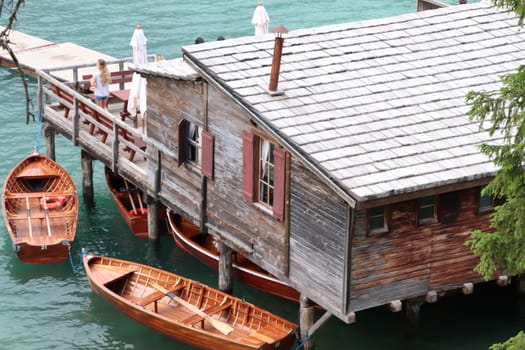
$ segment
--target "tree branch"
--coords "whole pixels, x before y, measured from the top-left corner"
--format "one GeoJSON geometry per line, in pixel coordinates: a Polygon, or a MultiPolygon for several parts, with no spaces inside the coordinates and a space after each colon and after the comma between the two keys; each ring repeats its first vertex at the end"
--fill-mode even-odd
{"type": "Polygon", "coordinates": [[[0,18],[5,8],[10,12],[7,24],[4,29],[0,33],[0,49],[4,50],[8,52],[14,64],[14,66],[19,73],[24,89],[26,104],[26,124],[28,124],[31,118],[34,122],[35,116],[31,111],[33,107],[33,103],[29,93],[29,90],[26,76],[20,63],[11,47],[11,43],[9,39],[9,36],[12,31],[17,19],[17,15],[21,6],[26,4],[24,0],[15,0],[17,1],[9,0],[5,5],[4,0],[0,0],[0,18]]]}

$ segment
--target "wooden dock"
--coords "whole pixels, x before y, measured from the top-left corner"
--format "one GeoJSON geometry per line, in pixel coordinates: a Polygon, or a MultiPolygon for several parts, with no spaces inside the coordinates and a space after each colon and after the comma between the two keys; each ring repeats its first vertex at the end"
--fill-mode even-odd
{"type": "MultiPolygon", "coordinates": [[[[53,70],[53,75],[60,80],[65,81],[74,81],[73,70],[69,69],[60,70],[59,68],[63,67],[94,64],[100,57],[108,61],[115,61],[116,58],[82,46],[69,42],[56,43],[17,31],[12,31],[10,34],[11,47],[15,54],[25,73],[36,77],[38,70],[53,70]]],[[[0,65],[8,67],[13,67],[14,63],[7,50],[0,50],[0,65]]],[[[0,26],[0,31],[6,27],[0,26]]],[[[79,73],[84,75],[84,72],[79,73]]]]}
{"type": "MultiPolygon", "coordinates": [[[[146,136],[144,120],[138,123],[140,116],[127,113],[126,102],[128,98],[131,78],[124,82],[121,78],[130,74],[128,64],[132,62],[133,57],[117,58],[68,42],[56,43],[13,30],[10,34],[11,46],[24,72],[38,79],[38,108],[44,112],[43,134],[45,135],[47,155],[54,159],[55,149],[55,135],[59,134],[70,140],[73,145],[81,149],[81,157],[83,177],[83,191],[85,198],[93,198],[91,161],[98,160],[152,197],[148,204],[148,209],[153,213],[157,212],[157,191],[156,187],[160,173],[159,153],[175,155],[146,136]],[[96,106],[92,98],[92,94],[85,90],[86,77],[96,71],[96,63],[99,58],[105,59],[111,73],[123,73],[119,78],[112,78],[111,92],[108,112],[96,106]]],[[[15,64],[6,50],[0,50],[0,65],[12,68],[15,64]]],[[[151,219],[155,228],[150,230],[153,238],[157,236],[156,219],[151,219]]],[[[148,59],[153,59],[156,55],[148,55],[148,59]]]]}

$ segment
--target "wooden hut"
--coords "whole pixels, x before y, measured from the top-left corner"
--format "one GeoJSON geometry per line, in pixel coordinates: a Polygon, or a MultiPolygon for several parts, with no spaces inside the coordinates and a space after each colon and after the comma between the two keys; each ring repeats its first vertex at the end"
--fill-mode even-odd
{"type": "Polygon", "coordinates": [[[523,61],[525,35],[519,31],[515,14],[478,3],[379,19],[291,31],[286,34],[244,37],[183,47],[183,57],[131,67],[147,79],[148,103],[145,138],[148,155],[157,154],[155,168],[147,161],[148,173],[155,174],[155,181],[145,177],[145,189],[165,205],[193,220],[220,241],[223,267],[233,249],[296,288],[305,297],[345,322],[352,322],[357,311],[387,304],[398,310],[401,301],[422,297],[431,302],[447,290],[462,289],[468,292],[482,279],[473,269],[478,260],[464,244],[473,229],[489,229],[489,215],[494,205],[493,199],[479,195],[498,169],[479,151],[478,144],[491,140],[487,132],[468,119],[465,94],[470,90],[495,91],[500,85],[500,75],[514,71],[523,61]],[[172,152],[154,152],[157,146],[172,152]]]}
{"type": "Polygon", "coordinates": [[[227,246],[238,251],[283,280],[344,321],[351,322],[356,311],[418,297],[465,287],[483,280],[473,269],[479,261],[464,244],[473,229],[489,229],[489,214],[493,206],[492,199],[479,196],[481,188],[489,182],[497,169],[478,149],[479,144],[489,140],[488,134],[468,119],[465,95],[470,90],[496,90],[501,75],[518,68],[525,42],[513,13],[498,10],[485,4],[471,4],[382,19],[297,30],[285,34],[277,89],[269,90],[275,45],[274,36],[246,37],[183,47],[183,58],[134,68],[148,79],[147,135],[177,150],[178,159],[163,159],[161,197],[178,204],[177,210],[195,220],[227,246]],[[177,71],[193,72],[182,76],[177,71]]]}

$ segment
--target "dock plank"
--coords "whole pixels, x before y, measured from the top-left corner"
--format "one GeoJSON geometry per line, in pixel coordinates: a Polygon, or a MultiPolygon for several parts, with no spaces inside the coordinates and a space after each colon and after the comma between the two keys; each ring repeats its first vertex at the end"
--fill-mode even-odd
{"type": "MultiPolygon", "coordinates": [[[[75,65],[89,64],[94,63],[101,57],[107,61],[117,60],[116,58],[88,48],[69,42],[56,43],[49,41],[17,31],[12,31],[10,35],[10,39],[13,43],[12,48],[25,72],[30,75],[35,76],[38,70],[53,69],[75,65]]],[[[73,81],[72,69],[54,71],[53,75],[57,78],[64,81],[73,81]]],[[[4,50],[0,50],[0,64],[3,66],[12,67],[14,63],[11,58],[8,52],[4,50]]],[[[83,74],[93,73],[94,68],[83,68],[79,70],[79,77],[83,74]]],[[[4,27],[0,26],[1,31],[4,27]]]]}

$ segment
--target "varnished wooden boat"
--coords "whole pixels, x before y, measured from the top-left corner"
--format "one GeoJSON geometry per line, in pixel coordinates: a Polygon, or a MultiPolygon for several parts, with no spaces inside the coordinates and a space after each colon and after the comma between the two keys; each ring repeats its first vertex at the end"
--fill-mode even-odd
{"type": "Polygon", "coordinates": [[[21,261],[32,263],[41,263],[61,261],[67,258],[76,233],[79,202],[74,182],[68,173],[58,164],[49,158],[35,151],[25,158],[10,171],[4,183],[3,192],[3,216],[16,253],[21,261]]]}
{"type": "MultiPolygon", "coordinates": [[[[146,203],[143,200],[143,192],[120,176],[114,173],[106,166],[105,171],[106,181],[119,212],[134,235],[140,238],[148,238],[148,211],[146,203]]],[[[161,207],[158,212],[159,234],[168,234],[166,227],[165,208],[161,207]]]]}
{"type": "MultiPolygon", "coordinates": [[[[175,242],[178,247],[213,269],[218,269],[219,258],[219,254],[215,246],[214,238],[212,235],[200,233],[199,228],[190,221],[176,214],[167,209],[168,230],[173,236],[175,242]]],[[[299,301],[300,293],[286,283],[276,278],[237,252],[233,256],[233,278],[250,286],[268,293],[293,301],[299,301]]]]}
{"type": "Polygon", "coordinates": [[[223,350],[244,349],[288,349],[293,345],[297,325],[245,301],[184,277],[142,264],[113,258],[86,254],[83,258],[85,270],[90,286],[95,293],[108,301],[129,317],[161,333],[185,343],[204,349],[219,349],[223,350]]]}

